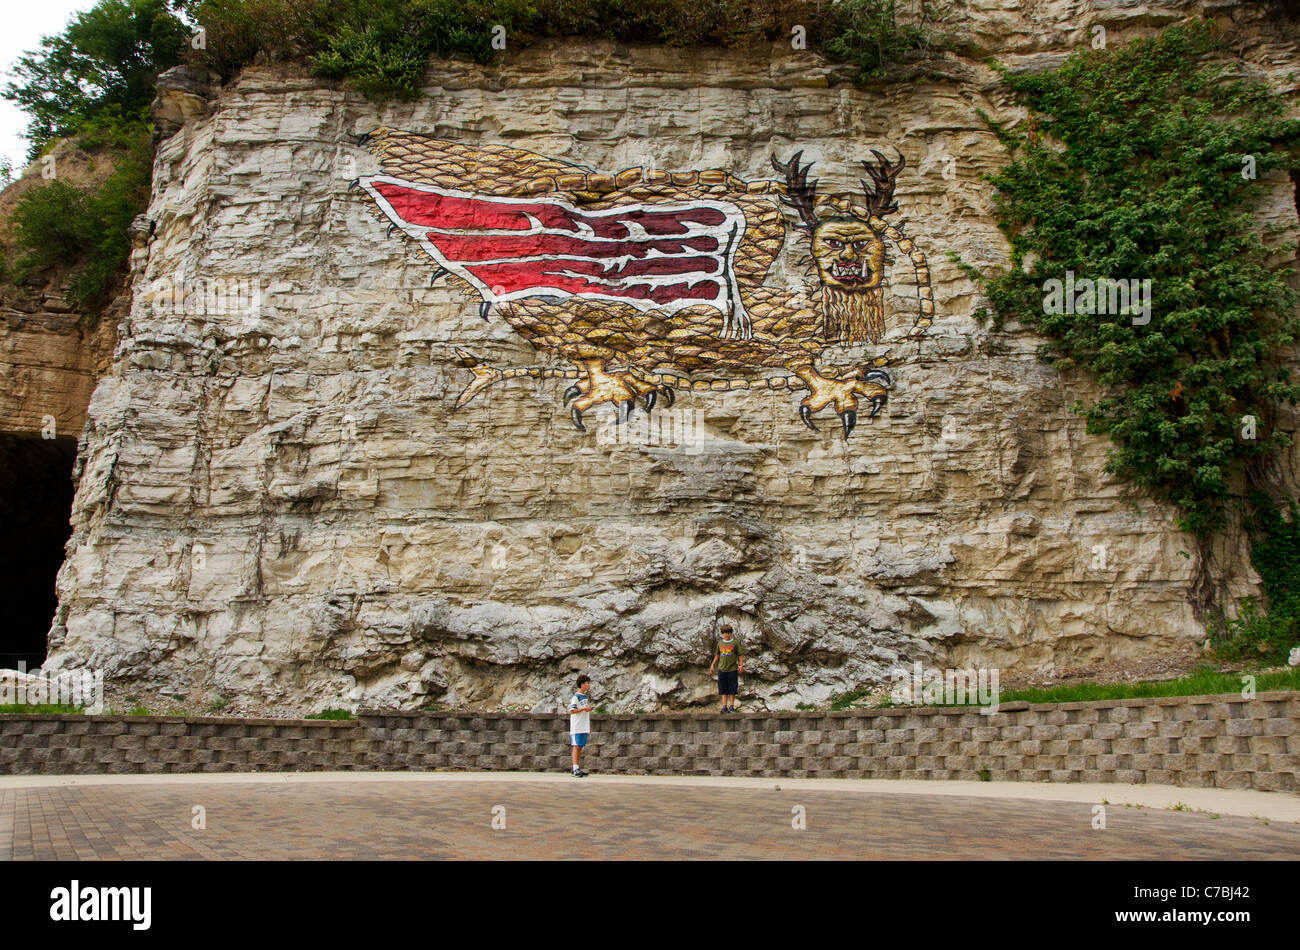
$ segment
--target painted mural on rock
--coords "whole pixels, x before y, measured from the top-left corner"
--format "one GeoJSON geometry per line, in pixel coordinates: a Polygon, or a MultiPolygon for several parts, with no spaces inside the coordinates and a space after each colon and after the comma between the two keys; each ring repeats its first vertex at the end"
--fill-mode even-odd
{"type": "Polygon", "coordinates": [[[846,440],[856,427],[860,407],[873,419],[885,405],[894,383],[878,346],[892,326],[903,325],[909,338],[925,333],[935,315],[927,258],[887,217],[898,213],[894,186],[905,165],[873,150],[860,193],[821,195],[800,152],[772,164],[782,179],[745,182],[719,169],[672,173],[637,167],[608,175],[512,147],[459,143],[382,127],[364,137],[386,173],[356,181],[393,232],[417,243],[436,263],[433,280],[447,279],[478,300],[484,320],[498,315],[533,346],[564,361],[558,366],[492,367],[462,353],[473,376],[455,404],[460,408],[497,382],[525,376],[574,380],[562,396],[576,428],[584,430],[583,414],[609,403],[621,418],[673,404],[676,391],[807,391],[798,401],[798,416],[816,431],[815,415],[829,408],[838,414],[846,440]],[[916,313],[887,314],[884,291],[890,244],[907,257],[916,278],[916,313]],[[809,292],[768,285],[769,273],[787,243],[787,212],[809,276],[809,292]],[[821,361],[829,346],[856,346],[869,350],[859,362],[829,366],[821,361]]]}

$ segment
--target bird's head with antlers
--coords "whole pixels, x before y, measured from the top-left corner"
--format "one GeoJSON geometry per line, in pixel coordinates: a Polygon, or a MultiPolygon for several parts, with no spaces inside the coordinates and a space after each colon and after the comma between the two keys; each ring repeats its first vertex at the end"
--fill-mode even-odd
{"type": "Polygon", "coordinates": [[[861,195],[817,195],[817,182],[806,180],[812,163],[801,164],[802,151],[795,153],[786,164],[772,158],[773,167],[785,177],[785,195],[780,199],[797,213],[800,222],[795,226],[810,242],[811,256],[805,260],[814,266],[820,289],[819,297],[826,341],[839,343],[878,342],[884,334],[883,287],[886,224],[883,217],[898,210],[893,198],[896,178],[906,163],[900,154],[899,162],[891,164],[882,153],[873,149],[877,162],[862,162],[867,174],[861,195]]]}

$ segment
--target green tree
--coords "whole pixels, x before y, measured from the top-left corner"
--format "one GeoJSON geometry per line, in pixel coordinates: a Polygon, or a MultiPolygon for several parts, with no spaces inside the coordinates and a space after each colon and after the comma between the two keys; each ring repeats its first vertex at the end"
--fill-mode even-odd
{"type": "Polygon", "coordinates": [[[102,0],[94,8],[77,16],[61,34],[43,39],[39,49],[25,53],[11,70],[18,81],[8,83],[2,95],[29,114],[28,136],[33,159],[53,139],[76,133],[88,120],[115,117],[129,121],[144,117],[155,92],[157,74],[181,62],[190,34],[189,28],[171,12],[169,0],[102,0]]]}

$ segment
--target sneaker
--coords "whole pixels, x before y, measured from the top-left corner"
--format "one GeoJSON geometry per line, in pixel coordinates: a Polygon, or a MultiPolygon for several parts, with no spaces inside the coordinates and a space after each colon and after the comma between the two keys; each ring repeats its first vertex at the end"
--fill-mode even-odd
{"type": "Polygon", "coordinates": [[[579,768],[572,770],[573,777],[587,777],[589,773],[579,768]]]}

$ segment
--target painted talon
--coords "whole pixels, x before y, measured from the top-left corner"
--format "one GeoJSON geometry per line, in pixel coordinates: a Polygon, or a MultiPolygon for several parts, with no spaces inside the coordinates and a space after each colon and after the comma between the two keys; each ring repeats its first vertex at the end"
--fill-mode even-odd
{"type": "Polygon", "coordinates": [[[673,388],[669,386],[665,386],[660,388],[663,394],[665,408],[672,408],[675,402],[675,392],[673,388]]]}
{"type": "Polygon", "coordinates": [[[647,415],[651,414],[657,402],[657,390],[652,390],[644,396],[644,407],[647,415]]]}
{"type": "Polygon", "coordinates": [[[577,407],[571,408],[571,418],[576,428],[581,431],[585,432],[586,430],[582,420],[582,412],[577,407]]]}
{"type": "Polygon", "coordinates": [[[884,406],[893,383],[888,373],[881,369],[862,369],[856,376],[834,377],[821,376],[811,365],[797,369],[796,374],[808,387],[809,393],[800,403],[800,416],[810,428],[816,429],[811,420],[812,415],[829,406],[839,415],[846,442],[857,424],[857,412],[861,399],[866,399],[871,405],[869,418],[875,418],[884,406]]]}
{"type": "Polygon", "coordinates": [[[482,319],[487,322],[489,318],[489,314],[492,306],[491,302],[485,301],[480,303],[479,313],[482,319]]]}
{"type": "Polygon", "coordinates": [[[603,404],[609,404],[614,410],[614,420],[617,425],[630,420],[635,410],[637,398],[645,400],[647,414],[655,403],[649,398],[656,388],[654,384],[638,377],[630,370],[607,370],[603,359],[580,360],[580,380],[565,391],[563,404],[568,405],[572,402],[572,409],[578,413],[574,420],[579,429],[586,430],[581,424],[581,414],[603,404]]]}
{"type": "Polygon", "coordinates": [[[799,409],[799,416],[806,426],[813,431],[820,431],[816,425],[812,422],[812,412],[809,406],[805,405],[801,405],[799,409]]]}

